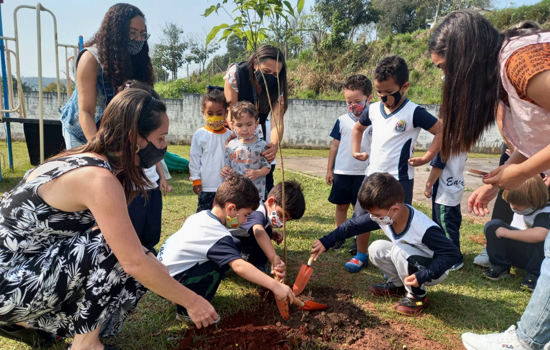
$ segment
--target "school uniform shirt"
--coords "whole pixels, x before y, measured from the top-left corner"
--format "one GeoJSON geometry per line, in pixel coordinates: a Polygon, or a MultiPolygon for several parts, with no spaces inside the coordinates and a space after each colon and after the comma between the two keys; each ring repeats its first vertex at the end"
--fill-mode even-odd
{"type": "Polygon", "coordinates": [[[457,248],[438,225],[423,213],[408,205],[406,205],[410,210],[407,224],[403,232],[397,235],[394,231],[391,225],[385,225],[379,226],[371,220],[365,220],[369,215],[362,215],[346,221],[341,226],[345,226],[344,229],[338,229],[319,239],[326,249],[333,246],[335,242],[348,238],[360,233],[373,231],[380,228],[390,240],[393,244],[404,243],[414,246],[433,259],[431,263],[427,268],[421,269],[415,273],[417,280],[420,285],[431,281],[440,277],[457,262],[460,256],[460,252],[457,248]]]}
{"type": "Polygon", "coordinates": [[[536,210],[532,214],[523,216],[524,221],[526,226],[526,228],[541,227],[548,229],[550,229],[550,201],[544,208],[536,210]]]}
{"type": "MultiPolygon", "coordinates": [[[[244,143],[237,138],[230,141],[227,145],[225,154],[224,165],[230,166],[233,171],[241,175],[245,174],[247,169],[257,170],[266,167],[270,168],[270,164],[265,157],[261,155],[267,148],[267,143],[258,137],[254,142],[244,143]]],[[[260,199],[264,200],[265,195],[266,176],[257,177],[253,182],[259,191],[260,199]]]]}
{"type": "Polygon", "coordinates": [[[205,210],[198,213],[191,215],[184,223],[181,229],[168,238],[159,251],[158,260],[168,267],[170,276],[174,276],[186,271],[197,264],[202,264],[208,261],[212,261],[217,264],[220,268],[227,268],[227,264],[236,259],[241,259],[239,243],[231,235],[227,229],[215,215],[209,210],[205,210]]]}
{"type": "MultiPolygon", "coordinates": [[[[353,128],[358,120],[352,113],[346,113],[338,118],[330,134],[330,136],[336,140],[340,141],[337,152],[333,172],[334,174],[347,175],[365,175],[369,161],[362,161],[355,159],[352,155],[351,141],[353,128]]],[[[372,126],[369,126],[363,133],[360,152],[366,152],[370,154],[370,144],[372,136],[372,126]]]]}
{"type": "Polygon", "coordinates": [[[263,227],[270,238],[272,237],[272,229],[271,224],[268,219],[265,204],[262,202],[255,211],[250,214],[247,218],[247,221],[241,225],[239,229],[231,229],[230,231],[233,236],[240,237],[249,237],[254,235],[252,228],[256,225],[260,225],[263,227]]]}
{"type": "Polygon", "coordinates": [[[216,192],[223,179],[220,174],[221,170],[224,165],[224,157],[226,145],[226,141],[232,134],[230,130],[224,129],[220,131],[214,131],[206,127],[202,127],[195,132],[192,138],[189,163],[190,179],[194,185],[202,184],[202,192],[216,192]]]}
{"type": "Polygon", "coordinates": [[[467,158],[467,153],[462,153],[450,157],[447,162],[443,162],[439,152],[431,163],[432,166],[442,169],[442,172],[439,178],[439,184],[436,195],[435,203],[447,206],[455,206],[460,205],[463,195],[465,186],[464,173],[464,169],[467,158]]]}
{"type": "Polygon", "coordinates": [[[370,159],[367,176],[377,172],[387,172],[399,180],[410,180],[414,178],[414,167],[409,165],[408,161],[413,155],[414,147],[421,129],[429,130],[436,124],[438,120],[423,108],[412,102],[406,98],[402,105],[388,116],[384,110],[384,105],[380,102],[374,103],[369,105],[367,111],[360,116],[359,121],[363,126],[367,126],[372,125],[374,132],[372,136],[370,159]]]}

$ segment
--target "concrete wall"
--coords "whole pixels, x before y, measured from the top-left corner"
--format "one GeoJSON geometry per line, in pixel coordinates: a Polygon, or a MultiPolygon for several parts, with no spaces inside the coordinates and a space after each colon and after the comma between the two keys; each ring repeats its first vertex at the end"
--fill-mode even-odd
{"type": "MultiPolygon", "coordinates": [[[[293,147],[320,148],[328,148],[332,139],[329,136],[336,118],[346,112],[347,108],[346,104],[341,101],[307,100],[294,99],[289,101],[289,107],[285,117],[285,127],[283,143],[288,146],[293,147]]],[[[168,99],[164,101],[167,105],[170,122],[170,133],[168,140],[175,143],[190,143],[193,133],[204,124],[200,111],[200,94],[184,94],[182,99],[168,99]]],[[[473,151],[489,153],[499,153],[502,141],[496,125],[486,132],[473,151]]],[[[44,93],[44,119],[59,119],[57,93],[44,93]]],[[[33,92],[25,95],[28,118],[38,118],[38,92],[33,92]]],[[[422,131],[417,141],[416,149],[425,150],[431,143],[433,136],[426,131],[422,131]]],[[[12,138],[24,140],[23,130],[21,124],[15,123],[12,127],[12,138]]],[[[432,114],[437,116],[439,112],[439,105],[425,105],[424,107],[432,114]]],[[[5,139],[5,128],[0,128],[0,137],[5,139]]],[[[62,103],[66,101],[66,96],[62,94],[62,103]]]]}

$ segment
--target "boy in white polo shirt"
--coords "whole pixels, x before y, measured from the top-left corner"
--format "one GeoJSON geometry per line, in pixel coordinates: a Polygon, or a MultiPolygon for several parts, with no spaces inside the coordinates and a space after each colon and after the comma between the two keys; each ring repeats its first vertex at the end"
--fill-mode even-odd
{"type": "MultiPolygon", "coordinates": [[[[213,299],[226,272],[230,267],[240,276],[249,281],[271,290],[279,300],[287,299],[292,302],[294,295],[291,289],[286,285],[277,281],[259,270],[251,264],[242,259],[239,241],[231,235],[227,228],[236,228],[247,221],[247,217],[258,207],[260,200],[258,190],[251,180],[235,173],[228,176],[218,189],[214,201],[214,207],[210,210],[204,210],[188,217],[181,229],[168,238],[160,250],[158,260],[168,267],[169,274],[185,286],[209,301],[213,299]]],[[[273,268],[278,277],[284,278],[284,263],[281,263],[273,268]]],[[[187,310],[178,304],[177,309],[177,316],[186,318],[187,310]]]]}
{"type": "MultiPolygon", "coordinates": [[[[351,151],[351,134],[355,124],[372,99],[372,83],[365,75],[357,74],[347,77],[343,87],[343,94],[348,107],[348,112],[337,119],[330,135],[333,139],[329,155],[326,179],[327,184],[332,186],[328,201],[336,205],[335,220],[336,227],[346,221],[350,204],[355,207],[357,200],[357,194],[365,176],[368,163],[353,158],[351,151]]],[[[364,132],[361,148],[361,152],[370,152],[370,142],[372,135],[372,126],[364,132]]],[[[336,242],[333,249],[338,250],[346,241],[336,242]]]]}
{"type": "MultiPolygon", "coordinates": [[[[425,196],[432,199],[432,218],[442,229],[460,251],[460,230],[462,218],[460,205],[464,191],[465,186],[464,175],[464,169],[467,158],[467,153],[462,153],[452,156],[445,162],[441,159],[440,152],[431,162],[432,168],[426,184],[425,196]]],[[[464,259],[461,253],[460,258],[451,268],[452,272],[461,269],[464,265],[464,259]]]]}
{"type": "MultiPolygon", "coordinates": [[[[432,160],[439,151],[441,143],[441,123],[423,108],[408,100],[404,95],[410,86],[408,66],[403,58],[394,55],[383,58],[377,65],[374,72],[374,84],[377,95],[381,101],[369,105],[357,122],[352,133],[352,153],[355,158],[364,161],[370,157],[367,176],[377,172],[387,172],[396,178],[404,189],[405,197],[404,202],[410,205],[412,200],[414,181],[414,168],[427,163],[432,160]],[[421,157],[413,158],[413,152],[416,141],[421,129],[427,130],[435,136],[429,150],[421,157]],[[359,152],[363,133],[370,124],[374,128],[370,155],[365,152],[359,152]]],[[[361,229],[370,227],[370,218],[360,205],[355,205],[353,221],[348,225],[342,225],[336,230],[351,230],[357,233],[357,254],[344,267],[350,272],[359,272],[367,263],[367,250],[370,233],[361,229]]]]}

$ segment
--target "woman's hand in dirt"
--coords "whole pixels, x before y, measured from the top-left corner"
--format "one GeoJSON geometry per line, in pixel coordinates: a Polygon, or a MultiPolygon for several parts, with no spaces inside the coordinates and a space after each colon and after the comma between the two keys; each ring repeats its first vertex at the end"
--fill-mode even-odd
{"type": "Polygon", "coordinates": [[[326,182],[329,186],[333,184],[334,179],[334,175],[332,170],[328,170],[326,176],[326,182]]]}
{"type": "Polygon", "coordinates": [[[419,284],[415,274],[412,274],[408,276],[404,279],[404,284],[408,286],[417,287],[419,287],[419,284]]]}
{"type": "Polygon", "coordinates": [[[200,195],[202,191],[202,185],[194,185],[193,187],[193,191],[196,195],[200,195]]]}
{"type": "Polygon", "coordinates": [[[222,178],[225,178],[230,175],[232,171],[233,171],[231,167],[227,166],[224,166],[221,171],[221,174],[220,174],[222,178]]]}
{"type": "Polygon", "coordinates": [[[499,188],[491,185],[483,185],[473,192],[470,196],[468,200],[468,212],[471,213],[473,212],[476,216],[484,216],[490,213],[488,206],[489,202],[494,198],[495,198],[499,191],[499,188]]]}
{"type": "Polygon", "coordinates": [[[367,160],[369,156],[367,152],[354,152],[352,154],[354,158],[359,160],[361,161],[365,161],[367,160]]]}
{"type": "Polygon", "coordinates": [[[291,288],[285,284],[276,282],[273,287],[272,291],[277,299],[280,300],[286,300],[290,302],[288,303],[292,303],[295,297],[295,296],[291,288]]]}
{"type": "Polygon", "coordinates": [[[262,154],[267,160],[270,163],[274,161],[275,160],[278,149],[278,145],[274,143],[268,143],[267,146],[267,148],[262,154]]]}
{"type": "Polygon", "coordinates": [[[313,256],[315,262],[316,260],[317,262],[318,257],[326,251],[326,249],[319,239],[313,242],[312,250],[310,251],[310,255],[313,256]]]}
{"type": "Polygon", "coordinates": [[[273,263],[271,269],[271,274],[275,275],[278,280],[282,282],[284,279],[286,275],[286,267],[285,263],[281,260],[279,256],[277,256],[273,259],[273,263]]]}
{"type": "Polygon", "coordinates": [[[211,304],[207,300],[197,294],[195,299],[189,302],[189,303],[186,307],[188,314],[191,319],[195,324],[198,329],[208,326],[219,321],[219,316],[211,304]]]}
{"type": "Polygon", "coordinates": [[[277,230],[272,230],[272,240],[275,241],[279,246],[282,243],[283,239],[283,233],[277,230]]]}
{"type": "Polygon", "coordinates": [[[528,173],[522,170],[521,164],[505,164],[492,171],[484,177],[483,182],[503,189],[512,190],[518,189],[529,177],[528,173]]]}

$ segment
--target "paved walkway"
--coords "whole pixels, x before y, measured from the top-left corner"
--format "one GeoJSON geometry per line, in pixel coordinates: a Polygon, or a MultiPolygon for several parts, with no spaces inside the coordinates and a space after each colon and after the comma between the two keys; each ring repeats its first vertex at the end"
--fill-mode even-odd
{"type": "MultiPolygon", "coordinates": [[[[325,178],[328,158],[322,157],[285,157],[285,165],[286,169],[311,175],[316,177],[325,178]]],[[[415,168],[415,178],[413,200],[415,202],[423,203],[430,207],[432,201],[424,196],[425,184],[429,174],[430,168],[429,164],[415,168]]],[[[476,217],[472,214],[467,214],[467,201],[471,193],[476,189],[483,184],[481,178],[465,174],[465,192],[462,200],[461,207],[463,215],[467,216],[476,217]]],[[[498,167],[498,158],[472,158],[467,160],[465,170],[474,169],[488,172],[498,167]]],[[[491,217],[486,217],[481,221],[487,221],[491,217]]],[[[491,209],[493,204],[490,204],[491,209]]]]}

